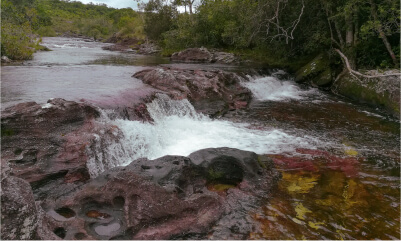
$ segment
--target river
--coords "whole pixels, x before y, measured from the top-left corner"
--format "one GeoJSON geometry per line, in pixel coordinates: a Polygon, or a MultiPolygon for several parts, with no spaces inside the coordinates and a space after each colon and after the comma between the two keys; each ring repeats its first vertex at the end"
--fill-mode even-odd
{"type": "MultiPolygon", "coordinates": [[[[283,176],[273,195],[267,203],[249,215],[260,223],[260,227],[250,234],[250,239],[400,239],[400,123],[379,110],[351,102],[343,98],[306,86],[297,85],[281,70],[272,70],[271,74],[263,76],[250,76],[251,81],[242,84],[253,92],[254,98],[248,109],[232,111],[218,119],[212,119],[196,112],[188,100],[175,101],[162,94],[147,105],[149,112],[154,120],[153,124],[119,119],[113,120],[103,117],[98,121],[111,122],[124,132],[124,140],[120,146],[111,146],[108,152],[115,157],[116,165],[125,165],[139,157],[156,158],[165,155],[185,155],[202,148],[227,146],[270,156],[283,176]]],[[[244,67],[221,65],[205,65],[173,64],[166,58],[138,55],[128,52],[123,53],[101,50],[106,44],[66,38],[43,38],[43,44],[54,51],[36,53],[33,60],[14,65],[1,66],[1,110],[17,103],[35,101],[44,105],[49,98],[61,97],[68,100],[87,101],[95,105],[119,101],[124,94],[152,89],[131,75],[142,69],[158,65],[172,65],[183,68],[198,67],[237,70],[244,67]]],[[[105,168],[92,166],[93,176],[105,168]]]]}

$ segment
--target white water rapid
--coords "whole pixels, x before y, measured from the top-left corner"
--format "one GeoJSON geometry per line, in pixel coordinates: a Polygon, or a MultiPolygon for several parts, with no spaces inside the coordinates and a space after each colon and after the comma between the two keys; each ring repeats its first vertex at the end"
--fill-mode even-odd
{"type": "Polygon", "coordinates": [[[242,85],[251,90],[256,99],[263,101],[268,101],[266,100],[275,101],[280,101],[292,99],[296,99],[299,100],[303,98],[308,95],[315,94],[316,90],[312,89],[307,90],[303,90],[298,86],[296,86],[292,80],[280,80],[273,74],[272,76],[262,77],[253,77],[247,76],[251,80],[248,82],[242,82],[242,85]]]}
{"type": "Polygon", "coordinates": [[[260,130],[250,129],[248,124],[234,123],[223,120],[213,120],[201,114],[197,113],[192,105],[186,99],[182,100],[172,100],[167,96],[159,93],[156,98],[152,102],[147,105],[149,112],[155,123],[144,123],[139,121],[121,120],[105,120],[111,124],[117,126],[122,133],[122,138],[117,142],[113,141],[106,144],[106,151],[101,143],[110,142],[99,137],[97,139],[98,143],[96,152],[101,154],[89,162],[88,166],[91,171],[91,175],[95,176],[99,173],[114,166],[122,165],[126,165],[136,159],[144,157],[154,159],[166,155],[179,155],[186,156],[197,150],[205,148],[228,147],[251,151],[255,152],[259,154],[292,152],[297,148],[304,148],[315,149],[318,142],[315,138],[308,136],[299,137],[288,134],[279,129],[260,130]]]}

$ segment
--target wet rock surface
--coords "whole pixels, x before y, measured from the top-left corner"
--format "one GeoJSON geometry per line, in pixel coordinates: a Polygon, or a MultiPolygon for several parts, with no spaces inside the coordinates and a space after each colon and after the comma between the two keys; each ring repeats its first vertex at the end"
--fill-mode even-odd
{"type": "Polygon", "coordinates": [[[152,55],[157,54],[162,51],[161,50],[155,43],[147,41],[148,42],[143,43],[143,40],[138,39],[134,38],[126,38],[119,36],[117,35],[119,34],[115,34],[104,42],[109,43],[114,43],[114,45],[110,45],[108,46],[102,47],[102,49],[112,51],[116,51],[131,52],[143,55],[152,55]]]}
{"type": "Polygon", "coordinates": [[[165,92],[175,99],[183,99],[187,98],[190,101],[197,111],[213,116],[224,114],[226,111],[244,108],[246,108],[253,94],[246,88],[239,84],[244,78],[234,73],[218,70],[196,70],[172,68],[163,67],[165,68],[148,69],[136,73],[132,76],[139,79],[155,88],[165,92]]]}
{"type": "Polygon", "coordinates": [[[19,240],[34,239],[37,226],[38,217],[38,213],[32,191],[29,183],[22,179],[13,176],[9,176],[1,180],[1,236],[2,240],[19,240]]]}
{"type": "Polygon", "coordinates": [[[89,180],[90,176],[86,165],[88,159],[86,148],[90,145],[95,127],[94,119],[99,116],[99,112],[92,106],[59,99],[52,99],[42,106],[34,102],[22,103],[9,108],[2,112],[1,123],[2,140],[1,153],[3,167],[9,166],[9,174],[23,179],[29,182],[34,191],[35,197],[41,199],[53,195],[57,196],[74,189],[77,184],[89,180]]]}
{"type": "Polygon", "coordinates": [[[84,103],[78,103],[61,99],[53,99],[43,106],[33,102],[18,104],[3,111],[1,120],[2,140],[2,236],[12,239],[42,239],[47,240],[70,239],[244,239],[259,226],[250,218],[250,214],[264,201],[269,198],[272,189],[279,179],[279,173],[274,169],[272,160],[254,153],[230,148],[205,149],[193,153],[187,157],[179,156],[165,156],[155,160],[139,159],[124,167],[114,161],[113,156],[107,152],[109,145],[117,146],[122,134],[118,127],[98,121],[102,114],[94,107],[84,103]]]}
{"type": "Polygon", "coordinates": [[[12,61],[6,56],[1,56],[1,63],[11,63],[12,61]]]}
{"type": "Polygon", "coordinates": [[[215,63],[221,63],[226,64],[239,63],[240,61],[234,54],[230,53],[215,51],[214,50],[210,51],[206,48],[202,47],[200,48],[191,48],[178,52],[172,54],[171,59],[172,61],[183,62],[187,62],[191,63],[192,62],[215,63]]]}
{"type": "Polygon", "coordinates": [[[257,207],[258,203],[270,196],[271,190],[279,178],[278,172],[274,169],[272,160],[254,153],[230,148],[212,148],[198,151],[193,153],[187,157],[177,156],[166,156],[155,160],[139,159],[124,167],[117,167],[103,173],[85,185],[78,191],[71,195],[61,198],[54,202],[48,201],[42,205],[47,213],[47,217],[52,224],[52,228],[59,237],[67,239],[222,239],[246,239],[251,231],[257,229],[255,222],[248,218],[250,213],[257,207]]]}

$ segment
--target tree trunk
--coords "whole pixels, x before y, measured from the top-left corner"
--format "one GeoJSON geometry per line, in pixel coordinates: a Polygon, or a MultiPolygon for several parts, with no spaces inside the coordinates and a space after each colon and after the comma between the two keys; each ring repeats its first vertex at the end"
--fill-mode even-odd
{"type": "Polygon", "coordinates": [[[189,11],[191,15],[193,13],[192,10],[193,1],[190,0],[188,1],[189,5],[189,11]]]}
{"type": "Polygon", "coordinates": [[[337,35],[338,39],[339,39],[342,50],[345,46],[344,42],[340,29],[338,27],[338,25],[336,21],[334,21],[334,25],[337,35]]]}
{"type": "Polygon", "coordinates": [[[345,21],[346,27],[345,25],[346,30],[345,35],[345,45],[346,43],[345,49],[348,56],[350,65],[351,65],[351,68],[355,69],[356,67],[356,55],[354,47],[354,29],[353,12],[348,12],[345,16],[345,21]]]}
{"type": "Polygon", "coordinates": [[[375,3],[372,0],[370,1],[371,5],[371,12],[375,22],[379,22],[377,29],[376,29],[379,33],[379,35],[383,42],[387,50],[390,55],[395,66],[398,67],[399,65],[399,63],[396,57],[396,56],[392,50],[391,46],[381,26],[381,24],[379,21],[376,11],[376,7],[375,3]]]}

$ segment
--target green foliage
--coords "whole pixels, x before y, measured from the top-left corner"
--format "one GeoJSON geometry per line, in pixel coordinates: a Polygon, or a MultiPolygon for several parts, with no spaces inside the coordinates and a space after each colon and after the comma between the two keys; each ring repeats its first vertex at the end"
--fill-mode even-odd
{"type": "Polygon", "coordinates": [[[30,36],[31,32],[30,28],[28,24],[16,25],[11,23],[3,22],[2,24],[1,33],[2,37],[1,46],[2,55],[8,56],[10,58],[16,60],[20,60],[31,59],[33,54],[35,50],[34,47],[35,43],[30,36]]]}
{"type": "Polygon", "coordinates": [[[103,38],[108,37],[113,26],[112,21],[104,17],[96,17],[98,18],[86,19],[79,19],[81,20],[75,22],[79,28],[79,33],[86,36],[94,38],[96,40],[100,38],[103,38]]]}
{"type": "MultiPolygon", "coordinates": [[[[400,41],[399,37],[400,29],[399,1],[393,0],[321,0],[295,0],[290,2],[282,0],[232,0],[228,1],[202,0],[195,14],[182,13],[177,16],[170,16],[169,21],[161,21],[161,9],[165,6],[163,0],[154,0],[147,3],[148,11],[145,26],[147,26],[146,33],[154,39],[160,41],[165,49],[162,53],[169,54],[174,50],[178,50],[190,47],[198,47],[203,46],[231,50],[267,63],[282,63],[295,66],[294,62],[303,62],[310,57],[334,48],[339,48],[360,68],[373,68],[379,66],[393,67],[392,61],[378,33],[379,27],[384,31],[398,58],[400,41]],[[353,38],[350,43],[346,37],[351,32],[353,38]],[[160,27],[158,21],[169,23],[160,27]],[[156,30],[157,34],[151,32],[156,30]]],[[[179,6],[183,1],[175,1],[179,6]]]]}
{"type": "Polygon", "coordinates": [[[39,36],[46,36],[51,37],[63,34],[78,34],[94,38],[95,40],[108,38],[115,33],[121,38],[133,38],[144,39],[144,23],[143,16],[130,8],[122,9],[109,8],[105,5],[85,4],[76,1],[62,0],[17,0],[19,1],[1,0],[2,39],[1,46],[2,55],[7,55],[9,58],[17,60],[30,59],[35,49],[41,49],[35,39],[39,36]]]}
{"type": "Polygon", "coordinates": [[[166,4],[163,0],[150,0],[146,5],[144,9],[145,11],[145,23],[144,30],[146,34],[150,39],[155,40],[160,40],[163,33],[171,29],[173,25],[173,21],[178,13],[175,7],[171,5],[166,4]]]}

